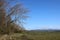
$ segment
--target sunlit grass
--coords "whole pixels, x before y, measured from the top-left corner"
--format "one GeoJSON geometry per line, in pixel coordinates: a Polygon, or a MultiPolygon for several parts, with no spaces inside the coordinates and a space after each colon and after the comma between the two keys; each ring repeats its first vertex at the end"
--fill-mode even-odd
{"type": "MultiPolygon", "coordinates": [[[[60,32],[48,32],[44,31],[46,32],[38,31],[28,31],[24,33],[16,33],[8,35],[7,35],[5,39],[8,40],[60,40],[60,32]]],[[[0,38],[3,37],[4,36],[3,34],[0,38]]],[[[1,40],[2,39],[0,39],[0,40],[1,40]]]]}

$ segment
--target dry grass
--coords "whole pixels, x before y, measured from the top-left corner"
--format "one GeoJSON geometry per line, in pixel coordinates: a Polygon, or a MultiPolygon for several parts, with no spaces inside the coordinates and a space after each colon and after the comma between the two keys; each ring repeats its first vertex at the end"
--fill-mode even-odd
{"type": "Polygon", "coordinates": [[[60,32],[46,32],[34,31],[28,31],[30,32],[20,33],[16,33],[8,35],[7,34],[3,35],[0,36],[0,40],[60,40],[60,32]]]}

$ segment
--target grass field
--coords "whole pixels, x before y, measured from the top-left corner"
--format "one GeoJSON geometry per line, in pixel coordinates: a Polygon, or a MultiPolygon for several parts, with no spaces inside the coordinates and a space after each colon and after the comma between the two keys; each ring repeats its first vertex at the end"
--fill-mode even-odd
{"type": "MultiPolygon", "coordinates": [[[[3,37],[6,36],[5,38],[9,38],[9,36],[12,38],[11,40],[60,40],[60,32],[59,31],[57,32],[57,31],[27,31],[23,33],[15,33],[7,36],[5,35],[2,36],[3,37]]],[[[10,40],[10,39],[6,39],[6,40],[10,40]]],[[[0,38],[1,38],[1,37],[0,38]]],[[[1,40],[1,39],[0,39],[1,40]]]]}
{"type": "Polygon", "coordinates": [[[29,31],[31,32],[27,32],[28,36],[30,35],[32,39],[37,40],[60,40],[60,32],[58,31],[29,31]]]}

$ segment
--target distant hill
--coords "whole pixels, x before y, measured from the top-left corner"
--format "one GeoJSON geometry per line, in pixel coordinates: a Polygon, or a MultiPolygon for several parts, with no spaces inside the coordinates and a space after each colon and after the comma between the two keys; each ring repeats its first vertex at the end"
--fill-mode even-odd
{"type": "Polygon", "coordinates": [[[60,32],[60,30],[48,29],[50,30],[42,30],[36,29],[38,30],[29,30],[32,31],[38,31],[42,32],[40,31],[45,32],[43,31],[50,32],[60,32]]]}

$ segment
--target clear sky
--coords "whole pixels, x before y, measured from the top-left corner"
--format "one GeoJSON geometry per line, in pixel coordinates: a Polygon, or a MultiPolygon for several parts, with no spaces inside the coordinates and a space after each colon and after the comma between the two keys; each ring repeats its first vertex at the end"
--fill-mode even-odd
{"type": "Polygon", "coordinates": [[[60,29],[60,0],[17,0],[20,2],[27,8],[29,9],[28,15],[30,16],[26,22],[25,27],[25,28],[29,30],[34,29],[60,29]]]}

